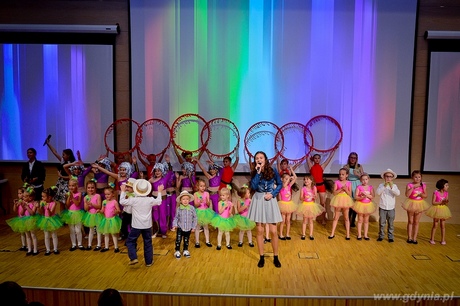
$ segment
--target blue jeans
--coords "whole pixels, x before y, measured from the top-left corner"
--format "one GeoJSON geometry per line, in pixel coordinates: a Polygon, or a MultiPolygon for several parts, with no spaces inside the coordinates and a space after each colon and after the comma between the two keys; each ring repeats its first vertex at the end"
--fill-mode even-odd
{"type": "Polygon", "coordinates": [[[128,255],[131,260],[137,259],[137,240],[142,233],[142,237],[144,242],[144,254],[145,264],[153,264],[153,254],[152,235],[152,228],[143,229],[131,228],[131,230],[126,241],[126,243],[128,250],[128,255]]]}

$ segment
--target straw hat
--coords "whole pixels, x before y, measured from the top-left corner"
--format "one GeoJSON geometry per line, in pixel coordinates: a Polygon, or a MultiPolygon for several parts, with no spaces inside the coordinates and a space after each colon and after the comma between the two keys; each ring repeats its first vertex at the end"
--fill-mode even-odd
{"type": "Polygon", "coordinates": [[[150,183],[147,180],[143,179],[139,179],[137,180],[136,180],[133,186],[134,193],[138,196],[148,196],[151,192],[152,187],[150,183]]]}
{"type": "Polygon", "coordinates": [[[391,173],[394,177],[395,180],[397,177],[397,175],[393,170],[389,169],[388,169],[386,170],[381,173],[381,177],[384,178],[384,175],[387,173],[391,173]]]}
{"type": "Polygon", "coordinates": [[[180,202],[182,197],[184,196],[188,196],[191,201],[192,197],[194,196],[187,191],[185,190],[183,191],[182,191],[176,199],[176,202],[180,202]]]}
{"type": "Polygon", "coordinates": [[[131,187],[133,188],[136,181],[137,180],[133,178],[129,178],[127,182],[126,181],[126,186],[131,187]]]}

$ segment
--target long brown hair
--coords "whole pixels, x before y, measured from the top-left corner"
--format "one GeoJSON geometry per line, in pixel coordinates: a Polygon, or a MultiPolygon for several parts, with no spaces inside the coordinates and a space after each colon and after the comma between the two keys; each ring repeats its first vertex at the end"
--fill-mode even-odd
{"type": "Polygon", "coordinates": [[[255,159],[256,155],[261,154],[263,155],[265,160],[265,164],[262,172],[261,173],[261,177],[266,180],[270,180],[274,178],[275,174],[275,173],[272,167],[270,166],[268,158],[265,152],[261,151],[257,151],[254,156],[254,160],[251,164],[251,179],[257,174],[256,165],[255,159]]]}

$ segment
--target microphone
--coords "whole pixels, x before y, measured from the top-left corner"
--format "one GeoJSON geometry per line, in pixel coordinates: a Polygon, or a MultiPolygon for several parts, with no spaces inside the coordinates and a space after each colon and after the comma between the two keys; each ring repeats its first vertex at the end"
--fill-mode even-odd
{"type": "Polygon", "coordinates": [[[51,139],[52,135],[51,134],[49,135],[48,136],[45,140],[43,146],[45,146],[50,139],[51,139]]]}
{"type": "Polygon", "coordinates": [[[261,168],[261,163],[260,162],[258,163],[257,164],[256,168],[257,172],[260,172],[261,168]]]}

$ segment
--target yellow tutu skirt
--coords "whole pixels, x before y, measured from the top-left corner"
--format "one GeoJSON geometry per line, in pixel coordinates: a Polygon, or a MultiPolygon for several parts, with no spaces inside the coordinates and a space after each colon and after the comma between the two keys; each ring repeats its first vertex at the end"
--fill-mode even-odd
{"type": "Polygon", "coordinates": [[[426,211],[431,206],[424,200],[418,200],[408,199],[403,203],[402,204],[402,208],[409,212],[418,213],[426,211]]]}
{"type": "Polygon", "coordinates": [[[426,211],[426,215],[434,219],[442,219],[446,220],[452,217],[451,211],[447,205],[433,205],[426,211]]]}
{"type": "Polygon", "coordinates": [[[291,213],[296,211],[297,209],[297,205],[292,201],[278,201],[278,203],[280,210],[281,213],[291,213]]]}
{"type": "Polygon", "coordinates": [[[355,201],[355,202],[352,208],[356,213],[361,214],[371,214],[375,212],[376,208],[376,206],[372,201],[367,203],[364,203],[360,201],[355,201]]]}
{"type": "Polygon", "coordinates": [[[311,201],[312,202],[307,202],[303,201],[299,206],[297,210],[297,213],[302,215],[307,218],[314,218],[320,215],[325,211],[324,207],[323,207],[315,202],[311,201]]]}
{"type": "Polygon", "coordinates": [[[353,206],[353,202],[352,198],[345,193],[339,193],[332,198],[330,204],[331,207],[340,208],[349,208],[353,206]]]}

